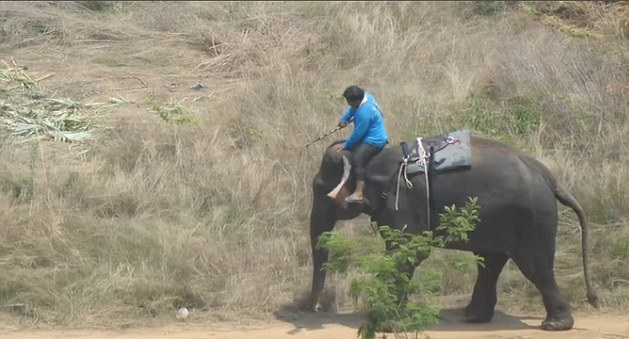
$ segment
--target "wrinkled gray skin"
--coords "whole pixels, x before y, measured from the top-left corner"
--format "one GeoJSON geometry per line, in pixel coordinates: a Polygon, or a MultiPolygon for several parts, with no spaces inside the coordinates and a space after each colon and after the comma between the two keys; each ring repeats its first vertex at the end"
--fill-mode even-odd
{"type": "MultiPolygon", "coordinates": [[[[478,274],[471,301],[464,310],[466,321],[476,323],[488,322],[492,319],[497,299],[496,285],[498,277],[508,259],[512,259],[526,278],[536,286],[542,296],[547,315],[541,326],[543,330],[566,330],[572,328],[574,322],[568,302],[558,289],[553,270],[558,216],[556,200],[572,208],[579,218],[582,230],[583,263],[588,302],[596,306],[597,296],[591,287],[587,264],[587,227],[582,208],[570,193],[560,187],[551,173],[542,163],[499,142],[472,136],[472,166],[468,168],[440,172],[435,178],[432,194],[434,200],[430,220],[432,229],[439,224],[438,213],[443,213],[443,206],[464,206],[469,197],[478,197],[480,220],[468,243],[452,245],[448,248],[470,251],[484,258],[484,267],[478,266],[478,274]]],[[[342,155],[352,157],[348,151],[336,152],[329,148],[337,142],[329,147],[324,155],[320,168],[313,181],[313,203],[310,222],[310,229],[314,268],[311,293],[308,300],[308,307],[316,310],[325,282],[326,273],[321,268],[328,259],[328,252],[316,248],[316,242],[322,233],[333,229],[338,220],[352,219],[364,213],[371,215],[378,224],[399,228],[406,226],[408,231],[416,234],[429,229],[427,223],[425,178],[423,174],[411,175],[412,189],[408,189],[402,179],[400,183],[398,209],[395,209],[396,187],[399,162],[403,155],[400,146],[387,147],[371,161],[367,169],[367,184],[365,195],[368,203],[362,205],[342,203],[343,199],[354,190],[355,181],[351,178],[334,201],[326,195],[339,183],[343,172],[342,155]]],[[[410,275],[416,267],[409,267],[410,275]]]]}

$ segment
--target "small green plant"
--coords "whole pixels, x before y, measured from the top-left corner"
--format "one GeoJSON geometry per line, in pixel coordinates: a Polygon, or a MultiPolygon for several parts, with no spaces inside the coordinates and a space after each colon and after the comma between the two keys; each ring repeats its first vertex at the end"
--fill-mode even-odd
{"type": "Polygon", "coordinates": [[[259,142],[263,143],[265,146],[270,147],[268,143],[264,140],[264,136],[262,132],[255,126],[245,121],[241,120],[231,121],[228,125],[229,129],[228,132],[229,136],[233,142],[234,146],[239,149],[242,149],[250,147],[259,142]]]}
{"type": "Polygon", "coordinates": [[[479,15],[486,16],[491,16],[502,12],[506,9],[506,5],[505,1],[479,1],[473,3],[473,9],[474,13],[479,15]]]}
{"type": "Polygon", "coordinates": [[[350,292],[357,308],[367,312],[367,323],[359,327],[358,334],[362,339],[376,339],[376,333],[382,331],[393,332],[396,338],[406,337],[406,333],[418,333],[424,330],[426,326],[437,322],[437,317],[440,310],[427,302],[425,297],[437,290],[441,276],[437,273],[424,271],[421,280],[416,280],[407,272],[426,258],[433,247],[444,247],[450,242],[468,242],[468,234],[475,229],[475,225],[479,221],[477,199],[471,197],[463,208],[457,209],[455,205],[447,207],[441,215],[440,224],[436,232],[426,231],[421,234],[410,234],[402,230],[381,226],[379,230],[389,249],[384,251],[373,237],[366,236],[349,239],[343,235],[326,232],[319,238],[318,247],[327,249],[330,253],[330,261],[323,266],[329,272],[346,273],[350,267],[357,267],[362,274],[351,282],[350,292]],[[418,296],[418,300],[411,302],[410,296],[418,296]]]}
{"type": "Polygon", "coordinates": [[[179,125],[191,123],[196,123],[199,121],[196,117],[184,114],[184,108],[183,103],[186,98],[182,100],[178,100],[174,97],[172,97],[170,103],[164,105],[159,103],[154,100],[149,100],[149,103],[152,104],[154,110],[165,122],[179,125]]]}
{"type": "Polygon", "coordinates": [[[535,8],[524,3],[520,3],[520,7],[524,13],[525,13],[528,15],[540,15],[541,13],[536,9],[535,8]]]}
{"type": "Polygon", "coordinates": [[[469,98],[469,102],[466,108],[462,112],[462,116],[465,123],[473,130],[482,132],[493,136],[499,132],[500,117],[498,112],[492,111],[488,106],[488,100],[481,96],[471,94],[469,98]]]}
{"type": "Polygon", "coordinates": [[[113,106],[121,105],[132,104],[134,103],[133,100],[128,97],[124,97],[120,95],[116,96],[118,97],[111,97],[109,100],[109,104],[113,106]]]}
{"type": "Polygon", "coordinates": [[[528,135],[534,133],[538,129],[540,124],[540,120],[539,113],[526,107],[522,106],[516,106],[507,111],[509,119],[512,123],[512,134],[521,135],[528,135]]]}
{"type": "Polygon", "coordinates": [[[521,136],[526,136],[534,133],[538,130],[540,123],[540,115],[531,99],[519,98],[522,102],[514,105],[504,110],[494,109],[491,100],[485,97],[472,94],[469,99],[469,104],[462,112],[462,116],[465,123],[472,129],[489,135],[498,138],[508,135],[521,136]]]}
{"type": "Polygon", "coordinates": [[[330,99],[341,103],[345,103],[345,101],[344,97],[340,94],[336,93],[329,89],[325,88],[324,91],[325,95],[330,99]]]}
{"type": "Polygon", "coordinates": [[[118,5],[116,1],[78,1],[79,4],[86,9],[97,12],[102,12],[110,10],[114,8],[118,5]]]}
{"type": "Polygon", "coordinates": [[[440,224],[436,230],[445,233],[446,238],[441,241],[441,236],[437,237],[441,242],[437,243],[442,247],[448,243],[461,241],[466,243],[469,239],[468,234],[474,230],[479,219],[477,205],[477,198],[470,198],[463,209],[458,210],[455,205],[445,207],[444,213],[440,214],[440,224]]]}

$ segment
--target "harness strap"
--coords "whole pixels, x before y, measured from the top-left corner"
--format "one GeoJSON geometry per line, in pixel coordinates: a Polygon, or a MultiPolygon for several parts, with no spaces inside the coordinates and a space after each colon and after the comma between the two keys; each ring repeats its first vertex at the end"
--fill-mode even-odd
{"type": "MultiPolygon", "coordinates": [[[[417,140],[418,147],[418,151],[420,158],[419,160],[422,164],[424,168],[425,173],[426,187],[426,208],[427,214],[428,226],[430,226],[430,194],[429,181],[428,177],[429,167],[426,161],[428,156],[425,150],[422,145],[422,139],[420,136],[417,140]]],[[[396,211],[400,209],[398,203],[399,201],[400,181],[403,173],[405,181],[408,189],[413,188],[413,184],[408,178],[406,168],[408,164],[408,153],[405,148],[406,145],[402,145],[403,150],[405,154],[402,165],[401,165],[398,173],[397,186],[396,200],[395,205],[396,211]]]]}

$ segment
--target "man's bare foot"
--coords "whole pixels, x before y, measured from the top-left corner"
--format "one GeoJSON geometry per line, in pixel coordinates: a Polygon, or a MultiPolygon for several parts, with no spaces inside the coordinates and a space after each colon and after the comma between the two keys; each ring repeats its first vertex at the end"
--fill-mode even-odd
{"type": "Polygon", "coordinates": [[[345,202],[350,203],[362,203],[364,199],[363,198],[363,197],[356,194],[353,194],[345,198],[345,202]]]}

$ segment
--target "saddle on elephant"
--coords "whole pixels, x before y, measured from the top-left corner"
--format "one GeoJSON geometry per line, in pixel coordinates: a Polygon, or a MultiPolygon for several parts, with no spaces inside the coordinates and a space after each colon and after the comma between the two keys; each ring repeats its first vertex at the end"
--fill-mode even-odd
{"type": "MultiPolygon", "coordinates": [[[[438,172],[456,168],[471,166],[471,132],[468,130],[461,130],[427,138],[423,138],[419,137],[413,141],[410,148],[406,142],[399,143],[404,155],[399,161],[400,165],[400,174],[405,176],[418,173],[425,173],[428,168],[438,172]]],[[[336,199],[338,194],[341,190],[349,181],[351,174],[351,162],[343,155],[343,174],[339,183],[335,188],[328,193],[329,198],[336,199]]]]}
{"type": "Polygon", "coordinates": [[[426,171],[424,159],[428,160],[431,155],[431,149],[434,154],[434,165],[432,169],[439,171],[462,167],[469,167],[471,164],[471,146],[470,142],[471,134],[469,130],[462,130],[424,139],[419,137],[414,141],[409,150],[408,145],[404,142],[401,143],[405,156],[401,161],[406,167],[406,173],[412,174],[426,171]]]}

